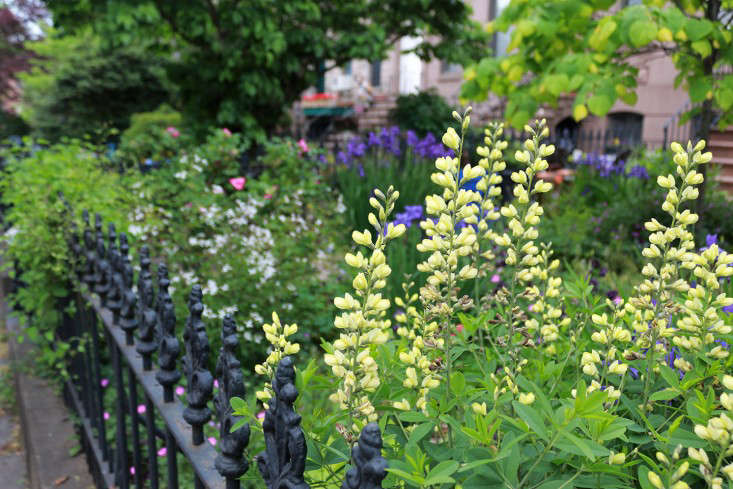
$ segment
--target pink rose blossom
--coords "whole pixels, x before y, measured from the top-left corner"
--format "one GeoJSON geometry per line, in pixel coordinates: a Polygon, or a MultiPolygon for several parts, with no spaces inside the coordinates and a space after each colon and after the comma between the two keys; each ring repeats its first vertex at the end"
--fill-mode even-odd
{"type": "Polygon", "coordinates": [[[142,404],[141,404],[137,406],[137,410],[138,414],[144,414],[146,411],[146,406],[142,404]]]}
{"type": "Polygon", "coordinates": [[[157,451],[157,455],[160,457],[163,457],[167,455],[167,449],[166,447],[162,447],[157,451]]]}
{"type": "Polygon", "coordinates": [[[227,136],[231,136],[232,135],[231,131],[228,128],[224,127],[226,128],[222,128],[222,132],[227,136]]]}
{"type": "Polygon", "coordinates": [[[229,183],[237,190],[242,190],[244,187],[246,183],[246,178],[244,177],[235,177],[237,178],[233,178],[229,179],[229,183]]]}
{"type": "Polygon", "coordinates": [[[174,127],[172,126],[168,126],[170,127],[166,128],[166,132],[172,136],[173,138],[177,138],[180,136],[180,132],[174,127]]]}
{"type": "Polygon", "coordinates": [[[307,143],[304,139],[301,138],[297,143],[299,147],[303,153],[307,153],[309,150],[307,143]]]}
{"type": "Polygon", "coordinates": [[[101,387],[106,388],[109,384],[109,379],[105,378],[102,378],[100,382],[101,387]]]}
{"type": "Polygon", "coordinates": [[[217,439],[213,437],[208,437],[208,441],[212,446],[216,446],[217,442],[217,439]]]}
{"type": "Polygon", "coordinates": [[[180,386],[177,386],[175,390],[175,394],[179,396],[180,396],[184,395],[185,391],[184,387],[180,386]]]}
{"type": "Polygon", "coordinates": [[[491,282],[494,283],[499,283],[501,279],[499,275],[498,274],[494,274],[490,279],[491,282]]]}

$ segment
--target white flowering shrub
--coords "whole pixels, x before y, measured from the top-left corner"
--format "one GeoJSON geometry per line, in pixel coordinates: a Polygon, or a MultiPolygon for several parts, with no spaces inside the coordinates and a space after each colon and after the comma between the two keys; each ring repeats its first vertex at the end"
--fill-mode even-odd
{"type": "MultiPolygon", "coordinates": [[[[699,250],[690,231],[699,218],[691,208],[703,179],[699,168],[711,160],[703,142],[671,145],[677,170],[656,180],[666,193],[662,207],[665,218],[647,221],[648,243],[643,252],[646,262],[632,295],[603,302],[593,296],[585,278],[567,276],[538,231],[544,212],[539,198],[553,187],[539,178],[555,148],[543,142],[549,133],[544,120],[524,128],[529,137],[513,157],[524,166],[511,174],[514,200],[495,209],[506,147],[501,124],[488,127],[484,147],[465,149],[463,135],[449,128],[442,140],[457,156],[437,158],[432,178],[438,192],[425,198],[428,217],[421,224],[424,236],[417,249],[425,256],[414,283],[405,284],[403,296],[387,297],[378,292],[391,270],[384,263],[391,250],[387,243],[404,231],[386,226],[397,190],[375,191],[369,222],[373,228],[353,233],[356,250],[346,255],[346,263],[353,268],[353,291],[333,300],[342,313],[333,321],[341,336],[326,346],[320,376],[313,361],[299,375],[303,420],[309,438],[310,482],[317,487],[333,487],[361,428],[377,418],[384,436],[389,475],[383,487],[456,488],[509,487],[513,488],[626,487],[685,489],[690,487],[733,488],[733,360],[730,354],[733,326],[733,256],[714,244],[699,250]],[[475,281],[489,280],[496,255],[504,257],[506,282],[496,293],[482,294],[475,281]],[[394,319],[384,314],[394,302],[400,308],[394,319]],[[467,180],[481,178],[474,191],[463,188],[467,180]]],[[[453,113],[465,133],[471,116],[453,113]]]]}
{"type": "Polygon", "coordinates": [[[329,331],[333,307],[330,299],[329,284],[339,284],[339,267],[328,260],[328,255],[342,245],[337,239],[342,206],[338,197],[318,181],[317,175],[295,145],[283,143],[276,145],[279,157],[289,159],[283,166],[295,166],[299,171],[298,179],[264,174],[257,179],[237,177],[211,184],[211,162],[194,148],[159,170],[136,176],[130,187],[136,198],[136,206],[130,210],[128,231],[141,243],[151,246],[151,256],[164,260],[169,266],[173,296],[178,306],[179,318],[187,315],[186,298],[193,284],[200,284],[204,295],[204,318],[212,328],[210,337],[214,342],[222,318],[227,314],[233,315],[243,338],[243,358],[252,365],[269,354],[261,324],[277,309],[283,317],[305,325],[297,337],[309,343],[329,331]]]}

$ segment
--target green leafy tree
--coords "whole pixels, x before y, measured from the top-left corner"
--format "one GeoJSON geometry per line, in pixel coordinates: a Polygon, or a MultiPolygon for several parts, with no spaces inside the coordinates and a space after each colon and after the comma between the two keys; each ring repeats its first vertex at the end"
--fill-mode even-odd
{"type": "Polygon", "coordinates": [[[341,65],[352,59],[381,59],[400,37],[421,34],[425,40],[415,51],[423,58],[434,56],[457,62],[465,62],[485,51],[487,36],[470,17],[470,8],[460,0],[357,0],[334,2],[330,0],[219,0],[90,0],[83,2],[49,0],[47,4],[53,15],[55,24],[68,31],[91,26],[109,43],[119,45],[134,43],[138,39],[156,39],[149,49],[174,55],[169,66],[169,77],[180,91],[180,99],[185,115],[202,126],[216,124],[239,130],[273,130],[287,120],[287,109],[310,86],[314,85],[322,71],[341,65]]]}
{"type": "Polygon", "coordinates": [[[483,58],[468,70],[461,96],[470,99],[483,99],[491,92],[507,98],[505,117],[515,126],[522,127],[542,104],[555,105],[560,97],[571,97],[575,120],[581,120],[590,113],[603,117],[619,99],[630,105],[635,105],[638,69],[633,64],[633,57],[648,52],[663,52],[670,55],[679,73],[674,83],[686,89],[694,106],[689,116],[698,116],[700,121],[698,137],[706,139],[718,111],[720,125],[725,126],[733,122],[733,75],[721,72],[718,68],[733,65],[733,34],[730,30],[733,17],[733,0],[644,0],[641,5],[620,6],[616,0],[513,0],[488,30],[507,31],[513,28],[506,56],[483,58]]]}
{"type": "Polygon", "coordinates": [[[31,71],[19,75],[23,88],[20,113],[38,135],[55,140],[62,136],[81,136],[87,134],[104,134],[113,129],[121,130],[128,126],[131,114],[153,109],[168,98],[168,92],[163,81],[165,73],[142,51],[131,46],[115,49],[104,49],[97,36],[87,33],[71,36],[58,36],[50,32],[48,38],[28,44],[37,56],[31,60],[31,71]]]}

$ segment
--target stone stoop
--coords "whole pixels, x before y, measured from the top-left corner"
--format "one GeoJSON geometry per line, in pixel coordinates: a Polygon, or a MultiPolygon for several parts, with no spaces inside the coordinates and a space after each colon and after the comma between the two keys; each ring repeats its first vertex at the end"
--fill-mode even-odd
{"type": "Polygon", "coordinates": [[[711,131],[708,144],[706,150],[713,152],[713,163],[720,167],[720,171],[718,177],[718,181],[721,189],[727,191],[729,195],[733,197],[733,125],[724,130],[717,130],[711,131]]]}
{"type": "Polygon", "coordinates": [[[386,127],[389,123],[389,113],[396,105],[396,97],[388,95],[375,95],[371,105],[365,108],[364,112],[356,115],[357,119],[358,127],[359,132],[364,132],[378,128],[386,127]]]}

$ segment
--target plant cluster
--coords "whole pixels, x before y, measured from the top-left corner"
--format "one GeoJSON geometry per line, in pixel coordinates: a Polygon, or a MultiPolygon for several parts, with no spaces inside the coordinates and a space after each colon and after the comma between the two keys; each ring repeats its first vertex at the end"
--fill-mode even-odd
{"type": "Polygon", "coordinates": [[[449,128],[442,140],[457,155],[437,157],[431,179],[441,191],[426,197],[422,241],[416,246],[424,256],[414,280],[404,284],[404,295],[388,297],[378,292],[390,271],[387,259],[394,245],[384,246],[403,229],[385,227],[397,191],[375,192],[371,222],[377,233],[355,231],[353,240],[368,251],[347,254],[347,263],[355,268],[352,293],[334,300],[343,312],[333,324],[344,332],[338,340],[324,345],[326,370],[320,375],[313,361],[299,375],[299,386],[314,414],[303,419],[309,438],[310,476],[314,484],[329,487],[328,479],[347,461],[356,428],[376,418],[384,435],[390,475],[384,487],[462,487],[565,488],[570,487],[721,488],[733,481],[731,342],[733,298],[733,256],[715,244],[697,250],[691,230],[699,218],[689,208],[698,196],[703,177],[700,170],[712,158],[703,141],[685,146],[673,143],[674,171],[656,176],[664,195],[661,218],[644,223],[648,238],[641,254],[646,262],[631,294],[600,302],[582,276],[562,281],[560,264],[542,236],[543,205],[538,200],[553,187],[539,177],[555,147],[542,141],[549,135],[543,120],[525,128],[529,137],[513,156],[522,166],[511,174],[514,200],[496,208],[494,202],[505,164],[501,125],[488,127],[484,146],[477,148],[478,163],[460,166],[469,113],[455,115],[463,134],[449,128]],[[497,252],[504,253],[503,285],[494,293],[464,294],[476,282],[493,281],[497,252]],[[402,309],[393,322],[383,315],[392,300],[402,309]],[[342,437],[325,436],[325,424],[340,423],[342,437]],[[475,191],[462,187],[468,179],[478,179],[475,191]],[[327,393],[332,405],[323,405],[327,393]]]}

